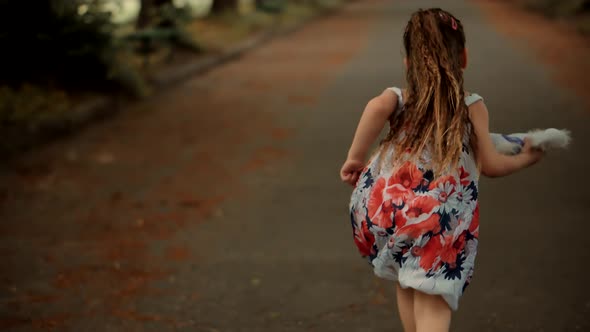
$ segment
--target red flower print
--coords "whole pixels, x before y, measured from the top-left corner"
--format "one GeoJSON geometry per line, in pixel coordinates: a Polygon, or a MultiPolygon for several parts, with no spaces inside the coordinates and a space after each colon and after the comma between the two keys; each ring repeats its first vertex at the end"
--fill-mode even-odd
{"type": "Polygon", "coordinates": [[[413,189],[419,185],[423,178],[423,174],[417,167],[417,166],[410,162],[406,162],[395,174],[390,177],[387,184],[389,188],[386,190],[387,194],[391,195],[393,202],[397,205],[401,205],[402,202],[412,200],[415,196],[413,189]]]}
{"type": "Polygon", "coordinates": [[[475,209],[473,213],[474,213],[470,224],[469,227],[469,231],[471,234],[473,236],[477,238],[479,233],[479,204],[477,204],[475,209]]]}
{"type": "Polygon", "coordinates": [[[389,247],[387,248],[391,248],[390,249],[394,247],[395,245],[396,238],[394,236],[390,236],[388,242],[387,246],[389,247]]]}
{"type": "Polygon", "coordinates": [[[371,221],[374,225],[384,229],[390,228],[393,226],[393,222],[392,217],[394,210],[393,204],[391,200],[384,201],[383,194],[384,187],[386,182],[384,178],[380,178],[375,184],[368,202],[368,214],[371,221]]]}
{"type": "Polygon", "coordinates": [[[465,245],[465,233],[462,233],[453,243],[453,236],[451,235],[445,236],[444,240],[445,242],[441,254],[441,261],[448,264],[456,263],[457,256],[463,249],[465,245]]]}
{"type": "Polygon", "coordinates": [[[465,231],[461,233],[453,243],[453,248],[457,249],[460,253],[465,247],[466,243],[466,239],[467,235],[465,231]]]}
{"type": "Polygon", "coordinates": [[[411,189],[406,189],[406,188],[399,184],[395,184],[387,189],[386,188],[386,193],[392,196],[392,201],[398,206],[403,204],[403,202],[409,201],[414,199],[415,198],[415,194],[413,190],[411,189]]]}
{"type": "Polygon", "coordinates": [[[419,196],[407,202],[403,209],[397,211],[395,215],[396,225],[398,227],[404,227],[409,221],[411,225],[412,224],[418,223],[427,219],[432,214],[435,209],[440,203],[435,198],[428,196],[419,196]]]}
{"type": "Polygon", "coordinates": [[[394,207],[391,199],[389,200],[384,201],[381,207],[381,211],[385,214],[391,216],[391,213],[394,212],[395,207],[394,207]]]}
{"type": "Polygon", "coordinates": [[[388,186],[393,186],[391,185],[397,184],[401,185],[406,190],[414,188],[418,186],[422,180],[424,174],[419,170],[417,166],[410,162],[406,162],[388,181],[388,186]]]}
{"type": "Polygon", "coordinates": [[[374,215],[372,220],[375,225],[381,228],[386,229],[393,227],[393,218],[394,208],[392,200],[387,200],[382,204],[381,209],[376,215],[374,215]]]}
{"type": "Polygon", "coordinates": [[[366,221],[361,222],[361,227],[355,227],[354,232],[354,241],[359,251],[363,257],[367,257],[375,253],[374,250],[373,245],[375,241],[374,235],[369,231],[366,221]]]}
{"type": "Polygon", "coordinates": [[[386,182],[384,178],[379,178],[374,185],[367,206],[369,215],[371,216],[375,214],[383,202],[383,191],[385,187],[386,182]]]}
{"type": "Polygon", "coordinates": [[[456,178],[450,175],[448,175],[439,178],[432,182],[431,183],[428,190],[432,190],[438,187],[442,184],[444,188],[444,184],[449,184],[454,188],[456,184],[456,178]]]}
{"type": "Polygon", "coordinates": [[[435,263],[440,254],[442,248],[442,244],[439,236],[434,236],[436,237],[431,238],[422,249],[422,253],[420,257],[419,265],[426,271],[433,269],[437,269],[441,263],[439,259],[435,267],[435,263]]]}
{"type": "Polygon", "coordinates": [[[405,209],[405,215],[409,218],[417,218],[425,214],[429,214],[440,204],[437,200],[431,197],[427,196],[419,196],[413,200],[408,203],[405,209]]]}
{"type": "Polygon", "coordinates": [[[440,215],[436,214],[432,214],[423,221],[415,223],[407,224],[399,229],[397,233],[399,235],[408,235],[408,237],[414,239],[419,237],[431,231],[436,233],[440,231],[440,215]]]}
{"type": "Polygon", "coordinates": [[[468,177],[470,176],[470,173],[466,171],[464,167],[462,166],[461,165],[460,172],[460,182],[462,186],[468,186],[470,183],[471,182],[468,177]]]}

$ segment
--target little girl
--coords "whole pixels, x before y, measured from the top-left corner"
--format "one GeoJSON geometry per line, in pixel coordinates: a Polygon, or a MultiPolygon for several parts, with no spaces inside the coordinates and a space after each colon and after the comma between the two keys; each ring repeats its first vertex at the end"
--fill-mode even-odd
{"type": "Polygon", "coordinates": [[[343,181],[355,186],[350,203],[350,210],[355,243],[362,256],[368,258],[377,276],[396,282],[398,307],[405,332],[430,332],[449,331],[452,310],[457,310],[460,297],[471,280],[477,249],[479,229],[478,182],[480,173],[490,177],[504,176],[534,164],[542,158],[542,152],[532,148],[528,140],[520,154],[513,156],[502,155],[496,151],[490,137],[488,125],[488,111],[480,95],[465,92],[463,86],[463,72],[468,62],[462,23],[448,12],[438,9],[418,10],[411,17],[404,32],[404,40],[407,89],[390,88],[369,102],[363,113],[346,160],[340,174],[343,181]],[[367,165],[365,158],[370,147],[377,138],[387,121],[391,130],[367,165]]]}

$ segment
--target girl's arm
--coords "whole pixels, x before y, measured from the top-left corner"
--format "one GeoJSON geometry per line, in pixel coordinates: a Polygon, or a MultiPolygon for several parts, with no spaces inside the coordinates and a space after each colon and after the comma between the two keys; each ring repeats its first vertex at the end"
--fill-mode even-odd
{"type": "Polygon", "coordinates": [[[396,110],[398,103],[398,98],[396,94],[389,90],[385,90],[382,94],[370,100],[364,110],[355,133],[348,155],[349,160],[365,161],[369,149],[378,137],[391,114],[396,110]]]}
{"type": "Polygon", "coordinates": [[[371,146],[378,137],[391,114],[396,110],[398,103],[398,98],[396,94],[389,90],[385,90],[382,94],[370,100],[364,110],[355,133],[346,161],[343,166],[340,173],[342,180],[350,184],[354,184],[358,178],[358,171],[364,167],[367,154],[371,146]]]}
{"type": "Polygon", "coordinates": [[[481,166],[482,174],[489,177],[499,177],[509,175],[534,164],[542,158],[543,152],[537,149],[532,148],[529,141],[525,139],[525,145],[519,154],[512,156],[505,155],[498,152],[495,148],[489,133],[489,114],[487,108],[483,102],[479,101],[470,106],[470,116],[478,142],[478,159],[481,166]]]}

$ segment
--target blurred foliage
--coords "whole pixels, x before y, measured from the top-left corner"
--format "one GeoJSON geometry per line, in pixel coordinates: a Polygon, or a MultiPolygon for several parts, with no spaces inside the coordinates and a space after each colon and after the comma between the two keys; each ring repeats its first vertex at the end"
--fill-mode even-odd
{"type": "Polygon", "coordinates": [[[70,101],[64,90],[43,88],[38,86],[29,84],[24,84],[18,87],[12,87],[4,86],[0,87],[0,132],[2,136],[0,140],[0,155],[4,157],[27,147],[37,140],[37,136],[38,132],[43,130],[48,124],[60,123],[67,115],[70,110],[70,101]]]}
{"type": "Polygon", "coordinates": [[[344,1],[340,0],[293,0],[289,1],[285,0],[256,0],[257,8],[263,11],[270,12],[279,13],[284,11],[289,6],[304,6],[309,7],[315,9],[323,9],[332,7],[340,4],[344,1]]]}
{"type": "Polygon", "coordinates": [[[524,0],[525,4],[530,8],[541,11],[547,15],[556,16],[570,16],[590,12],[590,0],[524,0]]]}
{"type": "Polygon", "coordinates": [[[16,86],[24,82],[30,82],[40,84],[58,84],[69,90],[90,89],[103,89],[109,86],[122,86],[136,94],[141,94],[143,87],[142,79],[137,72],[120,61],[120,55],[125,49],[125,45],[114,38],[113,32],[115,28],[110,21],[110,14],[101,10],[99,1],[86,1],[81,8],[79,1],[51,0],[36,2],[34,6],[25,1],[0,0],[0,45],[4,45],[0,65],[1,76],[0,83],[16,86]]]}
{"type": "Polygon", "coordinates": [[[195,52],[203,51],[201,47],[197,42],[195,38],[189,33],[185,27],[193,19],[189,8],[177,8],[170,1],[166,1],[159,4],[153,5],[147,9],[148,13],[142,12],[139,27],[140,28],[122,37],[122,40],[133,45],[135,51],[144,57],[144,61],[151,54],[157,51],[158,48],[163,47],[179,48],[195,52]]]}
{"type": "Polygon", "coordinates": [[[583,34],[590,35],[590,0],[519,0],[528,8],[539,12],[549,17],[565,20],[583,34]]]}
{"type": "Polygon", "coordinates": [[[259,0],[252,3],[242,4],[242,11],[239,10],[239,3],[234,3],[235,7],[227,5],[223,11],[215,12],[207,18],[193,22],[188,26],[189,30],[194,32],[193,34],[198,36],[200,42],[206,49],[219,50],[241,40],[250,34],[265,30],[282,29],[292,27],[327,10],[336,8],[348,0],[268,0],[272,7],[279,2],[283,2],[281,10],[264,10],[259,6],[264,6],[263,2],[267,0],[259,0]],[[253,11],[243,10],[251,5],[255,6],[253,11]]]}
{"type": "Polygon", "coordinates": [[[68,110],[69,106],[69,101],[65,92],[58,90],[49,91],[45,88],[41,88],[36,85],[25,84],[17,88],[13,88],[6,86],[0,87],[0,118],[0,124],[2,127],[21,126],[26,126],[28,130],[35,131],[37,127],[44,123],[60,116],[68,110]]]}
{"type": "Polygon", "coordinates": [[[85,90],[115,92],[123,90],[142,97],[148,90],[139,70],[132,62],[126,60],[138,51],[144,56],[147,43],[151,48],[162,47],[179,47],[196,51],[200,50],[199,46],[183,28],[184,24],[191,19],[186,10],[176,8],[170,3],[154,8],[155,13],[144,28],[122,37],[116,35],[117,26],[111,23],[110,13],[103,11],[104,0],[49,0],[36,2],[33,8],[28,1],[0,0],[0,45],[4,45],[0,65],[0,84],[15,86],[25,82],[40,84],[57,84],[70,91],[85,90]]]}
{"type": "Polygon", "coordinates": [[[136,96],[144,96],[150,91],[146,79],[151,71],[141,66],[148,64],[149,60],[161,62],[165,54],[171,55],[174,50],[181,49],[193,52],[202,50],[201,43],[210,45],[236,42],[250,33],[259,29],[298,22],[311,16],[319,10],[339,4],[345,0],[256,0],[256,8],[266,7],[265,11],[259,10],[247,15],[238,14],[236,10],[237,0],[214,0],[218,8],[222,8],[221,15],[215,15],[199,22],[194,21],[189,8],[176,8],[171,0],[141,0],[143,5],[137,25],[133,24],[118,26],[112,23],[110,13],[104,11],[105,0],[46,0],[33,2],[17,0],[0,0],[0,43],[2,50],[0,61],[0,119],[0,155],[35,144],[45,131],[51,132],[63,130],[68,131],[82,123],[85,115],[77,113],[77,102],[84,100],[84,96],[104,93],[118,95],[122,92],[136,96]],[[196,36],[208,35],[200,43],[196,43],[196,36]]]}
{"type": "MultiPolygon", "coordinates": [[[[122,93],[133,96],[144,96],[150,91],[137,58],[144,56],[133,37],[121,35],[117,26],[112,23],[110,13],[104,11],[104,0],[48,0],[31,3],[27,1],[0,0],[0,44],[2,48],[0,63],[0,129],[2,135],[0,151],[4,152],[16,149],[24,142],[28,142],[45,127],[59,127],[67,124],[75,117],[72,100],[88,94],[104,93],[118,95],[122,93]]],[[[179,27],[189,19],[185,13],[170,6],[161,6],[150,21],[146,31],[131,32],[132,35],[148,35],[145,39],[166,39],[166,45],[158,44],[153,47],[174,47],[178,45],[195,51],[199,47],[179,27]],[[167,36],[149,34],[158,29],[166,29],[171,32],[167,36]]]]}
{"type": "MultiPolygon", "coordinates": [[[[255,0],[254,2],[257,9],[263,12],[275,14],[281,13],[287,10],[291,6],[304,6],[317,9],[327,8],[342,3],[342,0],[255,0]]],[[[220,13],[230,11],[236,11],[239,5],[239,0],[214,0],[212,10],[213,13],[220,13]]]]}
{"type": "Polygon", "coordinates": [[[212,7],[212,11],[213,13],[217,13],[229,10],[234,10],[237,8],[239,0],[214,0],[213,3],[212,7]]]}
{"type": "Polygon", "coordinates": [[[287,5],[287,1],[283,0],[261,0],[257,1],[257,8],[263,11],[273,13],[278,13],[283,11],[287,5]]]}

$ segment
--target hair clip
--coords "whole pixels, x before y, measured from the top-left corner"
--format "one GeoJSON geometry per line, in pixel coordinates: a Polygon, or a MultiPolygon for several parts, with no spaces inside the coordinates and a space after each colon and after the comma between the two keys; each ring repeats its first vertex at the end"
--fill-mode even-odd
{"type": "Polygon", "coordinates": [[[457,30],[458,29],[458,25],[456,21],[453,17],[441,11],[441,12],[438,13],[441,20],[446,23],[448,22],[450,16],[451,22],[451,26],[453,30],[457,30]]]}

